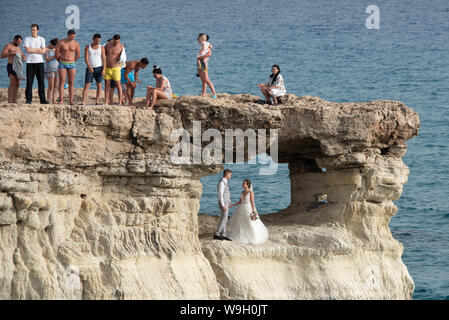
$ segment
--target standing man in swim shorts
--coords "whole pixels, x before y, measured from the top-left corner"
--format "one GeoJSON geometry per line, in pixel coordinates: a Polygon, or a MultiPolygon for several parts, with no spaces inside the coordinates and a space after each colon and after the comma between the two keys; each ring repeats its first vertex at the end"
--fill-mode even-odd
{"type": "Polygon", "coordinates": [[[105,80],[105,96],[106,104],[109,104],[109,93],[111,86],[111,81],[114,81],[116,87],[118,92],[119,105],[122,105],[122,94],[121,79],[120,56],[124,46],[120,42],[120,36],[117,34],[113,36],[113,40],[109,42],[105,45],[106,61],[106,69],[104,78],[105,80]]]}
{"type": "Polygon", "coordinates": [[[20,35],[16,35],[12,42],[8,43],[3,49],[1,53],[1,58],[8,58],[7,69],[7,74],[10,79],[10,83],[8,89],[8,103],[16,103],[17,96],[20,85],[20,81],[17,77],[17,75],[13,69],[13,65],[14,57],[17,53],[21,53],[22,61],[26,61],[26,57],[23,53],[20,48],[20,44],[22,43],[22,38],[20,35]]]}
{"type": "Polygon", "coordinates": [[[127,97],[129,102],[129,106],[131,106],[135,91],[136,85],[142,81],[138,78],[138,74],[140,69],[145,69],[149,62],[147,58],[145,57],[140,60],[131,60],[126,62],[125,68],[121,69],[121,82],[125,84],[127,89],[125,93],[127,97]]]}
{"type": "Polygon", "coordinates": [[[31,36],[25,38],[24,44],[23,46],[27,54],[26,59],[27,66],[26,67],[26,74],[27,82],[25,94],[26,96],[26,103],[31,104],[32,100],[32,88],[35,75],[38,82],[38,90],[40,102],[42,104],[48,104],[48,103],[45,97],[44,65],[43,55],[46,51],[45,40],[42,36],[38,36],[39,28],[38,24],[31,24],[31,36]]]}
{"type": "Polygon", "coordinates": [[[86,67],[85,83],[83,92],[83,96],[82,105],[85,105],[87,95],[87,91],[95,77],[97,88],[96,101],[96,105],[100,104],[100,99],[102,88],[102,83],[105,72],[106,58],[105,51],[104,47],[100,44],[101,38],[101,34],[94,34],[92,42],[85,47],[84,55],[87,68],[86,67]]]}
{"type": "Polygon", "coordinates": [[[74,84],[76,73],[76,67],[75,63],[80,57],[80,47],[79,43],[75,39],[75,32],[73,29],[68,31],[67,37],[59,42],[56,48],[55,52],[55,56],[59,63],[58,69],[60,81],[59,92],[60,100],[59,104],[63,104],[64,89],[64,85],[67,74],[69,89],[69,93],[70,105],[74,105],[74,84]]]}

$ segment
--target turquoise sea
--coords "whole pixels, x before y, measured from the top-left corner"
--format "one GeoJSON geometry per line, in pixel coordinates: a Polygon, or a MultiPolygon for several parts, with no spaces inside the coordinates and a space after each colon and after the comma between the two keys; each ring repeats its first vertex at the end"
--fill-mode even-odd
{"type": "MultiPolygon", "coordinates": [[[[299,95],[313,95],[332,101],[368,101],[378,99],[400,100],[419,113],[421,120],[421,134],[408,142],[408,152],[404,160],[411,170],[401,198],[396,203],[400,210],[390,223],[393,234],[405,247],[403,259],[416,285],[414,299],[449,299],[449,210],[446,201],[449,197],[449,73],[448,62],[449,2],[444,0],[411,1],[407,0],[343,0],[339,1],[247,0],[221,1],[202,0],[138,1],[110,1],[76,0],[64,1],[24,0],[1,1],[1,16],[0,44],[5,45],[16,34],[29,35],[29,26],[33,23],[40,24],[40,34],[48,41],[53,37],[63,38],[66,33],[66,6],[77,5],[80,13],[80,28],[76,33],[83,48],[95,33],[102,33],[104,42],[117,32],[126,46],[129,59],[150,58],[150,65],[158,64],[170,80],[175,92],[181,95],[197,95],[200,91],[200,81],[195,76],[195,57],[199,48],[195,38],[200,31],[208,33],[214,49],[210,62],[210,76],[218,92],[259,94],[256,84],[267,79],[272,64],[279,64],[286,83],[287,91],[299,95]],[[374,3],[380,9],[380,28],[368,30],[365,26],[366,8],[374,3]]],[[[258,176],[258,166],[231,165],[234,172],[231,187],[234,199],[238,198],[241,180],[247,177],[253,180],[257,197],[257,206],[262,213],[273,212],[288,206],[290,199],[290,191],[287,165],[281,165],[277,174],[272,176],[258,176]]],[[[204,191],[200,212],[212,214],[217,213],[215,192],[218,175],[203,178],[204,191]]],[[[137,95],[144,96],[144,86],[154,83],[148,68],[139,75],[143,82],[137,90],[137,95]]],[[[82,87],[84,79],[84,63],[79,61],[75,86],[82,87]]],[[[0,81],[0,87],[7,87],[8,79],[4,68],[0,81]]]]}

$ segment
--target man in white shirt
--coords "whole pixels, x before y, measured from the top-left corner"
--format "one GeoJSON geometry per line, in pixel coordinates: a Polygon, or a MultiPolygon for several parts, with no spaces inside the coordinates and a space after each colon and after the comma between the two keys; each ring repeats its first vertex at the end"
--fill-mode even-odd
{"type": "Polygon", "coordinates": [[[39,27],[36,23],[31,26],[31,37],[26,37],[23,46],[26,52],[26,74],[27,82],[25,96],[26,94],[26,103],[32,103],[32,89],[35,75],[38,82],[38,90],[40,102],[42,104],[48,104],[48,103],[45,97],[44,66],[43,54],[44,54],[46,50],[45,43],[45,38],[38,36],[39,27]]]}
{"type": "Polygon", "coordinates": [[[105,72],[106,58],[105,51],[104,47],[100,43],[101,39],[101,35],[97,33],[93,35],[92,43],[87,45],[86,46],[84,52],[85,62],[87,66],[85,76],[85,83],[83,91],[82,105],[85,105],[87,96],[88,90],[94,78],[95,78],[97,88],[96,101],[96,105],[100,104],[100,98],[102,90],[102,83],[105,72]]]}
{"type": "Polygon", "coordinates": [[[230,198],[230,193],[228,185],[229,180],[230,180],[232,175],[232,171],[226,168],[223,172],[223,177],[219,182],[217,187],[218,191],[219,202],[218,205],[221,211],[221,218],[219,224],[215,233],[213,236],[214,239],[222,240],[226,240],[230,241],[231,239],[226,236],[226,228],[228,217],[228,213],[229,207],[231,203],[230,198]]]}

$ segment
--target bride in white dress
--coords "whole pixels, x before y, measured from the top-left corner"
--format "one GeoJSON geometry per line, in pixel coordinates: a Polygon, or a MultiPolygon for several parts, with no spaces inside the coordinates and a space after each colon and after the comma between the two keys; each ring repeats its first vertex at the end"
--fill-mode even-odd
{"type": "Polygon", "coordinates": [[[265,242],[268,238],[268,231],[267,229],[260,219],[255,207],[254,200],[254,193],[252,189],[251,182],[249,179],[244,179],[242,186],[245,191],[242,191],[240,199],[237,203],[229,205],[231,207],[238,206],[231,218],[230,225],[229,237],[234,241],[237,241],[242,243],[257,244],[265,242]]]}

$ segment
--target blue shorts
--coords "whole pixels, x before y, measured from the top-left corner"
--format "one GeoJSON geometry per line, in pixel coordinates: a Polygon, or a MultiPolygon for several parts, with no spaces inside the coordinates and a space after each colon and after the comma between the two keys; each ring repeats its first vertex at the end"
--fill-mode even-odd
{"type": "Polygon", "coordinates": [[[85,84],[90,83],[92,83],[94,78],[97,83],[99,83],[103,81],[102,73],[103,69],[103,66],[99,66],[101,67],[95,67],[93,68],[94,72],[90,72],[88,68],[86,68],[85,80],[85,84]]]}
{"type": "MultiPolygon", "coordinates": [[[[124,75],[125,71],[125,68],[122,68],[121,71],[121,83],[124,84],[128,83],[128,82],[124,75]]],[[[131,82],[135,82],[134,72],[132,71],[131,70],[128,74],[128,76],[131,82]]]]}
{"type": "Polygon", "coordinates": [[[76,67],[75,62],[59,62],[58,69],[68,69],[66,70],[75,69],[76,67]]]}

